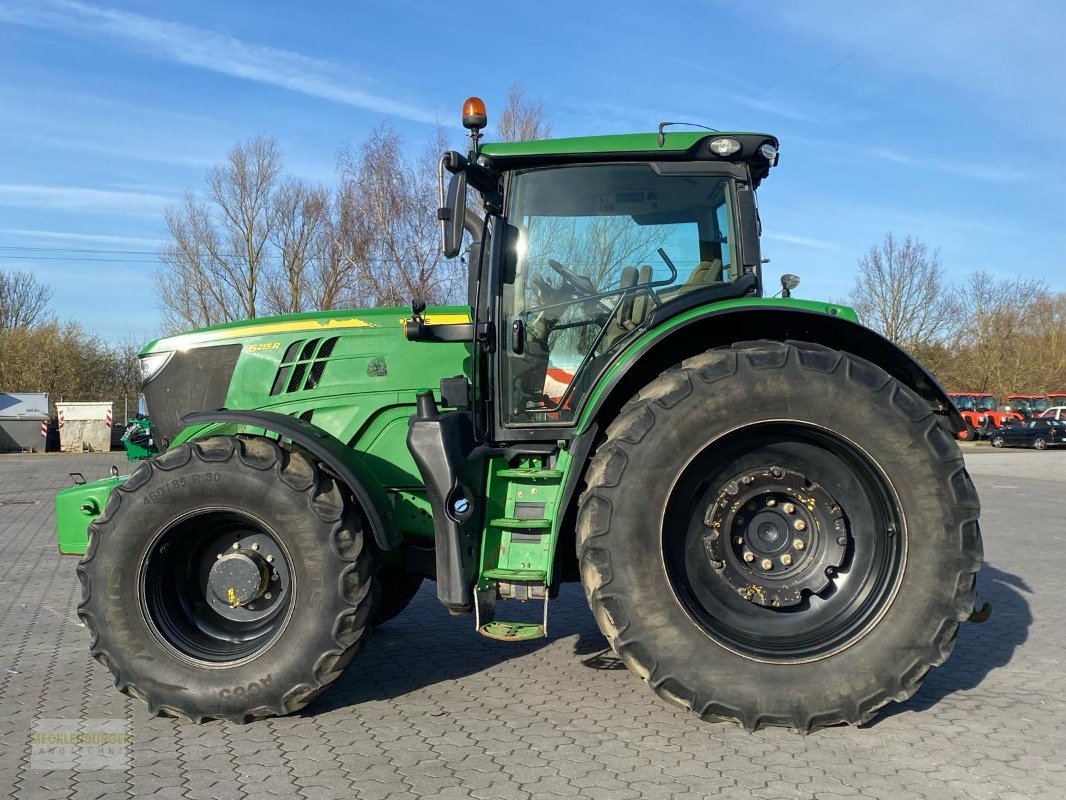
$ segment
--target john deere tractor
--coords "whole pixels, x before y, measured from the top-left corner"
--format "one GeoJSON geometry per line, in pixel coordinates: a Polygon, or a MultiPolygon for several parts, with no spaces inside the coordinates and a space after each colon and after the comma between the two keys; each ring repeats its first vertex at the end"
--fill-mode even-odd
{"type": "Polygon", "coordinates": [[[467,253],[470,297],[460,306],[326,311],[223,324],[153,341],[142,350],[143,388],[159,453],[123,477],[71,488],[58,497],[61,538],[89,537],[78,571],[93,655],[113,672],[118,689],[147,703],[152,712],[199,721],[215,718],[243,721],[297,711],[337,680],[377,627],[401,611],[428,578],[448,613],[470,615],[472,632],[510,643],[548,635],[551,603],[563,581],[581,581],[597,625],[622,662],[661,696],[707,719],[800,729],[869,720],[884,704],[911,696],[928,670],[949,657],[959,623],[972,614],[981,551],[978,499],[953,436],[965,424],[935,379],[903,351],[859,323],[850,308],[790,297],[797,278],[786,275],[779,298],[764,283],[756,189],[778,162],[778,141],[768,134],[677,131],[481,145],[485,106],[472,97],[463,109],[471,150],[442,154],[440,220],[445,257],[467,253]]]}

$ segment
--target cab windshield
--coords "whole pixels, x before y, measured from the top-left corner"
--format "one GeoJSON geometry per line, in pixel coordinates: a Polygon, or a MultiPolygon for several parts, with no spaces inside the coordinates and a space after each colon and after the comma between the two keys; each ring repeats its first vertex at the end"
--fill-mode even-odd
{"type": "Polygon", "coordinates": [[[1049,403],[1047,399],[1041,398],[1038,398],[1027,401],[1028,406],[1031,411],[1038,413],[1047,410],[1049,407],[1049,403]]]}
{"type": "Polygon", "coordinates": [[[970,396],[960,396],[954,398],[954,404],[959,410],[968,411],[976,411],[974,398],[970,396]]]}
{"type": "Polygon", "coordinates": [[[734,246],[733,184],[726,176],[663,174],[650,164],[601,164],[521,171],[511,177],[506,221],[510,229],[504,256],[502,307],[508,339],[502,366],[506,383],[504,422],[512,424],[564,422],[573,418],[582,395],[614,351],[645,327],[657,306],[692,291],[728,286],[737,279],[734,246]]]}
{"type": "Polygon", "coordinates": [[[998,404],[995,397],[978,397],[976,400],[976,411],[991,411],[996,410],[998,404]]]}

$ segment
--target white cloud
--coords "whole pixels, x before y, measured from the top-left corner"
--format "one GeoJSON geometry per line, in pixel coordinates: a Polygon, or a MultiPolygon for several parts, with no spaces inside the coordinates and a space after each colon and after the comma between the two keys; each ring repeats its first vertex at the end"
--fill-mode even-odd
{"type": "Polygon", "coordinates": [[[166,241],[162,239],[103,234],[90,234],[75,232],[42,230],[36,229],[0,229],[0,233],[10,236],[59,242],[72,242],[88,244],[105,244],[122,245],[129,248],[157,249],[165,245],[166,241]]]}
{"type": "Polygon", "coordinates": [[[0,6],[1,21],[91,38],[122,42],[154,56],[242,79],[275,86],[330,101],[417,122],[435,124],[439,117],[435,112],[394,98],[358,88],[360,77],[334,64],[287,50],[257,45],[216,32],[133,13],[100,7],[72,0],[23,0],[13,5],[0,6]]]}
{"type": "Polygon", "coordinates": [[[51,186],[32,184],[0,184],[0,205],[27,208],[39,208],[68,211],[108,213],[121,213],[140,216],[158,217],[165,206],[173,202],[173,198],[158,194],[95,189],[83,187],[51,186]]]}
{"type": "Polygon", "coordinates": [[[778,241],[824,251],[840,251],[845,250],[844,246],[840,243],[828,240],[790,234],[784,233],[774,233],[768,232],[763,234],[763,239],[774,241],[778,241]]]}

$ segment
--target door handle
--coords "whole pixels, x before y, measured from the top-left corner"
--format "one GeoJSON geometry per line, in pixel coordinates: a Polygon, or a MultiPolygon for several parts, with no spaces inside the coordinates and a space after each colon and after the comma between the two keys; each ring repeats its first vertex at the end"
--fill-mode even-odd
{"type": "Polygon", "coordinates": [[[521,354],[524,350],[524,339],[525,341],[524,325],[521,319],[514,319],[511,326],[511,348],[514,353],[521,354]]]}

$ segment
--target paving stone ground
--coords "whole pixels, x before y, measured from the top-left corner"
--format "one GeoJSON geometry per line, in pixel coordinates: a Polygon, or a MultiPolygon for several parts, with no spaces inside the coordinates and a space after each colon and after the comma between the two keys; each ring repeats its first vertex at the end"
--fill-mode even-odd
{"type": "Polygon", "coordinates": [[[187,798],[217,800],[244,798],[442,798],[595,798],[875,798],[882,800],[921,798],[1066,798],[1066,641],[1061,624],[1066,605],[1066,452],[998,451],[970,446],[966,456],[982,496],[986,560],[978,586],[995,611],[986,625],[964,625],[952,660],[930,674],[919,694],[861,728],[833,728],[806,737],[775,729],[748,734],[731,725],[704,723],[662,702],[611,657],[577,586],[567,586],[551,607],[549,640],[513,646],[477,637],[470,619],[448,617],[428,585],[405,613],[380,629],[339,685],[297,716],[240,726],[222,722],[196,726],[149,717],[142,705],[114,691],[107,671],[88,657],[88,636],[76,617],[75,559],[55,554],[52,496],[74,470],[100,478],[117,456],[25,455],[0,458],[0,798],[187,798]],[[36,722],[53,719],[125,719],[132,735],[128,767],[102,770],[31,770],[30,737],[36,722]]]}

